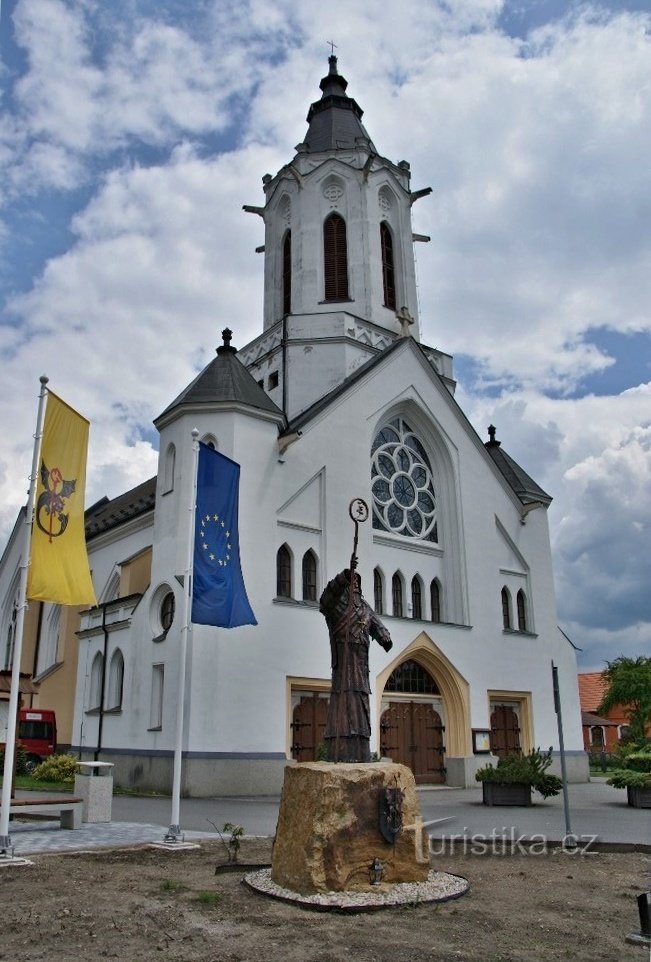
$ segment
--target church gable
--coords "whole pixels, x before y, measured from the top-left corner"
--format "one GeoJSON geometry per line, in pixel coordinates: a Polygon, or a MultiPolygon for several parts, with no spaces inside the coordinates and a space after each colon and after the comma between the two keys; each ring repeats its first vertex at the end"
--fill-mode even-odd
{"type": "Polygon", "coordinates": [[[277,520],[279,525],[287,527],[305,528],[320,532],[324,527],[323,509],[323,501],[325,490],[325,467],[323,467],[311,478],[293,493],[277,511],[277,520]]]}

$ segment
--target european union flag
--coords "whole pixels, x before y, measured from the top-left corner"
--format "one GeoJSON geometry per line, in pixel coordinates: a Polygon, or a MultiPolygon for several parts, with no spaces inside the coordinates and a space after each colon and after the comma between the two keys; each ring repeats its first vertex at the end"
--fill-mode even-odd
{"type": "Polygon", "coordinates": [[[191,621],[195,623],[228,628],[257,623],[247,597],[240,564],[238,524],[239,481],[240,465],[204,444],[200,442],[198,462],[192,605],[191,621]]]}

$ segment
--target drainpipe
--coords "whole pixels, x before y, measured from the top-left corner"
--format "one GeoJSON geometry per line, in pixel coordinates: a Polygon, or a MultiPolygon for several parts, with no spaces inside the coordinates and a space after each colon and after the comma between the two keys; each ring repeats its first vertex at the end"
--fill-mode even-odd
{"type": "Polygon", "coordinates": [[[283,315],[282,328],[282,340],[281,344],[282,350],[283,377],[282,394],[282,406],[283,412],[286,416],[287,410],[287,380],[288,376],[287,367],[287,314],[283,315]]]}
{"type": "Polygon", "coordinates": [[[94,761],[98,761],[100,752],[102,748],[102,738],[104,714],[105,691],[106,673],[106,667],[108,648],[108,630],[106,626],[106,606],[102,604],[102,627],[104,635],[103,658],[101,682],[97,744],[94,754],[94,761]]]}
{"type": "MultiPolygon", "coordinates": [[[[39,656],[41,643],[41,636],[43,616],[44,604],[39,601],[39,608],[36,635],[36,640],[33,663],[32,670],[32,677],[36,677],[37,673],[39,656]]],[[[33,702],[33,696],[30,703],[33,702]]]]}

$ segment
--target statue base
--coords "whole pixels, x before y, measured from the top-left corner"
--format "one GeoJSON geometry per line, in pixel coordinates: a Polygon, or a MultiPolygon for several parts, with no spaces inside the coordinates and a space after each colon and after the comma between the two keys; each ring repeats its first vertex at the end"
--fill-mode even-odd
{"type": "Polygon", "coordinates": [[[382,891],[397,883],[426,881],[429,873],[428,837],[424,830],[413,775],[406,766],[388,763],[356,764],[315,762],[286,767],[272,860],[272,880],[278,885],[302,894],[345,891],[382,891]],[[387,841],[380,830],[380,797],[386,788],[402,791],[402,828],[393,843],[387,841]],[[382,878],[379,886],[371,884],[370,869],[376,857],[382,863],[382,878]]]}

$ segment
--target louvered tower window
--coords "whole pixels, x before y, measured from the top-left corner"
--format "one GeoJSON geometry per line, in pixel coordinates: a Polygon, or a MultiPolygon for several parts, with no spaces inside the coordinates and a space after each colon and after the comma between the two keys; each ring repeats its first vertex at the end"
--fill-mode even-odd
{"type": "Polygon", "coordinates": [[[331,301],[345,300],[349,298],[348,285],[346,225],[344,219],[336,213],[331,213],[324,222],[324,265],[325,287],[325,301],[331,301]]]}
{"type": "Polygon", "coordinates": [[[382,269],[384,296],[384,306],[391,309],[396,310],[395,274],[394,267],[393,241],[391,231],[387,223],[383,221],[380,226],[381,244],[382,269]]]}
{"type": "Polygon", "coordinates": [[[285,235],[283,243],[283,275],[282,279],[283,301],[283,314],[291,314],[291,231],[288,230],[285,235]]]}

